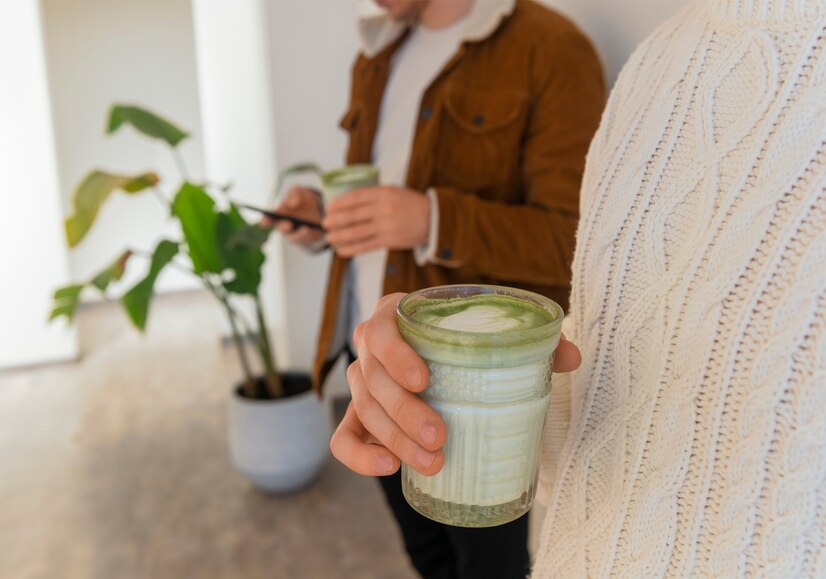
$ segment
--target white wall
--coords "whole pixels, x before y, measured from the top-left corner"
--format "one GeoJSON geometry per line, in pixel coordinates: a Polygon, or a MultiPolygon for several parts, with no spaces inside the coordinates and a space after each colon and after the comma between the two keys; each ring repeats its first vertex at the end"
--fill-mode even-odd
{"type": "MultiPolygon", "coordinates": [[[[280,169],[301,160],[314,160],[326,167],[340,166],[344,161],[346,137],[337,124],[348,102],[350,67],[356,52],[356,40],[354,28],[355,6],[352,1],[330,0],[305,0],[301,1],[272,1],[267,4],[273,71],[272,75],[278,159],[280,169]]],[[[291,366],[296,369],[310,369],[321,312],[329,262],[328,254],[312,255],[289,245],[285,249],[285,279],[291,347],[291,366]]],[[[331,390],[340,391],[346,388],[340,375],[331,385],[331,390]]]]}
{"type": "Polygon", "coordinates": [[[567,15],[578,24],[592,40],[600,53],[609,87],[613,85],[621,68],[635,47],[652,31],[661,23],[678,12],[690,0],[538,0],[567,15]]]}
{"type": "Polygon", "coordinates": [[[46,325],[53,290],[68,282],[68,263],[62,236],[58,182],[39,9],[36,2],[1,2],[0,7],[0,70],[3,76],[0,92],[0,199],[2,203],[0,214],[0,265],[2,272],[0,287],[0,366],[19,365],[70,358],[77,354],[76,333],[62,324],[46,325]]]}
{"type": "MultiPolygon", "coordinates": [[[[225,0],[193,0],[199,87],[201,97],[207,172],[209,179],[222,183],[233,182],[232,197],[261,206],[266,203],[277,177],[275,130],[273,107],[269,42],[267,37],[266,4],[263,0],[246,0],[232,3],[225,0]]],[[[282,369],[293,368],[287,322],[283,272],[284,264],[281,239],[273,235],[266,249],[267,256],[261,293],[274,344],[277,366],[282,369]]],[[[235,304],[252,319],[251,309],[243,307],[252,303],[247,299],[238,299],[235,304]]]]}
{"type": "MultiPolygon", "coordinates": [[[[108,107],[114,102],[136,103],[162,114],[193,133],[193,138],[182,145],[183,155],[193,176],[203,176],[204,169],[190,0],[42,0],[61,187],[64,197],[64,212],[68,212],[68,201],[74,185],[93,167],[128,173],[156,168],[166,181],[167,194],[172,195],[177,184],[178,171],[162,143],[142,138],[130,128],[124,128],[111,138],[103,135],[108,107]]],[[[163,235],[176,235],[167,220],[168,212],[149,192],[138,197],[114,196],[101,212],[95,225],[81,245],[70,252],[70,270],[73,280],[87,280],[128,247],[150,250],[163,235]]],[[[167,270],[157,284],[160,291],[199,287],[197,283],[178,272],[167,270]]],[[[130,285],[144,273],[135,259],[122,285],[130,285]]]]}

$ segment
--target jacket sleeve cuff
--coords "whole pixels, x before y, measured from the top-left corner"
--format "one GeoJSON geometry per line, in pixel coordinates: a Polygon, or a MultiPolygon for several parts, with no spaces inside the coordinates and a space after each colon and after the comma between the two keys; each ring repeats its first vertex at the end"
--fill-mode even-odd
{"type": "Polygon", "coordinates": [[[426,192],[430,203],[430,217],[428,239],[426,244],[413,249],[414,258],[417,265],[421,267],[433,262],[437,250],[439,223],[439,207],[437,193],[431,188],[426,192]]]}
{"type": "Polygon", "coordinates": [[[438,217],[437,223],[431,225],[429,262],[442,267],[453,268],[460,268],[463,264],[463,250],[459,247],[462,235],[462,224],[467,217],[462,210],[462,193],[450,188],[431,188],[428,193],[433,201],[434,212],[438,217]]]}
{"type": "Polygon", "coordinates": [[[330,248],[330,246],[325,237],[322,238],[314,242],[309,244],[302,247],[310,253],[317,254],[315,253],[320,253],[330,248]]]}

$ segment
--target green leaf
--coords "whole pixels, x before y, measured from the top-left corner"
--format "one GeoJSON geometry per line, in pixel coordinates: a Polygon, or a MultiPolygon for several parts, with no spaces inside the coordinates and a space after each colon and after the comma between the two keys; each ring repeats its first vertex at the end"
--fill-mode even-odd
{"type": "Polygon", "coordinates": [[[112,134],[125,124],[129,124],[144,135],[163,140],[173,147],[177,146],[181,141],[188,137],[188,134],[165,119],[145,109],[136,106],[126,105],[114,105],[110,111],[107,133],[112,134]]]}
{"type": "Polygon", "coordinates": [[[100,171],[94,171],[89,173],[73,192],[72,201],[74,213],[64,221],[67,241],[70,247],[74,247],[79,244],[91,228],[101,207],[115,190],[122,190],[130,194],[134,194],[157,184],[159,179],[155,173],[145,173],[137,176],[115,175],[100,171]]]}
{"type": "Polygon", "coordinates": [[[235,206],[231,205],[229,212],[218,214],[216,225],[216,242],[224,269],[231,269],[234,273],[234,279],[223,284],[227,291],[239,294],[249,294],[254,295],[257,291],[261,281],[261,268],[265,259],[261,247],[267,236],[261,236],[260,227],[246,223],[235,206]]]}
{"type": "Polygon", "coordinates": [[[278,176],[276,189],[276,193],[280,192],[286,180],[290,177],[298,174],[307,173],[313,174],[320,177],[324,174],[324,170],[315,163],[307,162],[302,162],[291,165],[281,171],[278,176]]]}
{"type": "Polygon", "coordinates": [[[128,177],[125,183],[121,187],[124,192],[131,193],[139,192],[151,187],[157,185],[160,179],[156,173],[145,173],[134,177],[128,177]]]}
{"type": "Polygon", "coordinates": [[[179,218],[188,247],[188,252],[192,261],[195,272],[199,274],[206,272],[220,273],[222,269],[220,259],[216,245],[216,222],[217,216],[213,199],[202,188],[190,183],[184,183],[173,201],[173,214],[179,218]]]}
{"type": "Polygon", "coordinates": [[[132,254],[131,250],[127,250],[116,260],[108,267],[102,271],[91,280],[90,284],[94,286],[102,292],[105,292],[111,282],[121,280],[125,272],[126,264],[132,254]]]}
{"type": "Polygon", "coordinates": [[[153,253],[149,271],[144,279],[137,284],[122,297],[121,301],[134,325],[143,332],[145,328],[150,304],[154,290],[155,281],[163,268],[171,262],[179,250],[178,244],[168,240],[162,240],[156,247],[153,253]]]}
{"type": "Polygon", "coordinates": [[[256,224],[252,226],[248,224],[246,227],[234,233],[227,241],[227,247],[231,249],[238,247],[250,249],[260,249],[266,242],[273,229],[262,227],[256,224]]]}
{"type": "Polygon", "coordinates": [[[77,307],[79,303],[79,297],[84,287],[83,283],[64,287],[57,289],[53,295],[53,308],[49,317],[49,322],[64,315],[70,323],[72,321],[77,307]]]}

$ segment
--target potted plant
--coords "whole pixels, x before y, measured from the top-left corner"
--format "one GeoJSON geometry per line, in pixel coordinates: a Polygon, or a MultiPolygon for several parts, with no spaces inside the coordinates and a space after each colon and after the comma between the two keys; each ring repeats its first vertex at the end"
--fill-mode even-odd
{"type": "Polygon", "coordinates": [[[330,423],[326,408],[311,389],[309,377],[305,374],[279,372],[271,343],[259,292],[265,255],[262,249],[272,230],[245,220],[228,194],[229,187],[189,181],[178,147],[189,135],[168,121],[137,106],[115,105],[110,112],[106,133],[111,134],[128,124],[144,135],[164,142],[170,149],[181,172],[181,181],[170,198],[162,189],[160,176],[151,172],[134,175],[113,174],[99,170],[91,171],[76,188],[72,198],[73,212],[65,221],[66,239],[70,247],[78,246],[92,227],[100,209],[110,196],[119,191],[129,195],[152,192],[180,225],[182,240],[162,239],[151,252],[129,249],[124,251],[98,274],[86,282],[60,288],[54,294],[54,306],[49,319],[65,318],[72,321],[84,288],[91,288],[112,299],[112,283],[120,280],[131,263],[138,258],[149,259],[148,273],[118,298],[136,329],[145,330],[157,278],[165,268],[172,267],[194,276],[215,299],[226,315],[244,376],[231,395],[229,422],[229,442],[231,458],[236,468],[260,488],[273,492],[292,491],[305,485],[315,478],[328,454],[330,423]],[[247,319],[237,306],[237,300],[251,301],[254,320],[247,319]],[[255,362],[263,370],[259,374],[253,370],[255,362]]]}

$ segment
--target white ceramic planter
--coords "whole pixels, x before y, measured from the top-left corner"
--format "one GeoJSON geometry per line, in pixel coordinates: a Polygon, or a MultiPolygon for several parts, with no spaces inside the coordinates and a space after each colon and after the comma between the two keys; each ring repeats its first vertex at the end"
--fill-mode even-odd
{"type": "Polygon", "coordinates": [[[331,434],[331,422],[327,406],[311,391],[279,400],[251,400],[243,398],[235,391],[231,398],[229,412],[229,439],[231,459],[236,469],[251,480],[254,485],[265,491],[275,493],[295,491],[307,485],[316,478],[329,454],[329,442],[331,434]]]}

